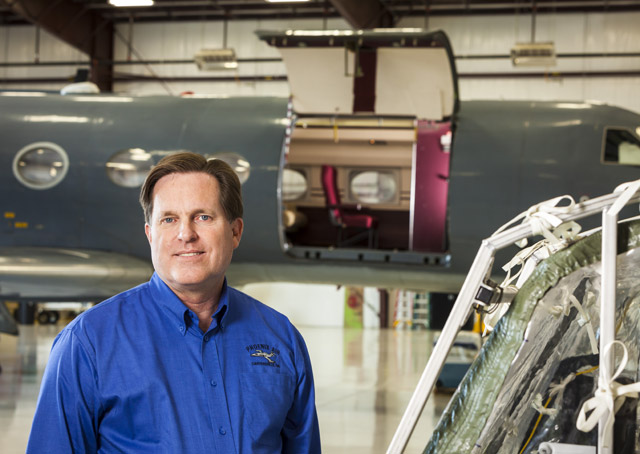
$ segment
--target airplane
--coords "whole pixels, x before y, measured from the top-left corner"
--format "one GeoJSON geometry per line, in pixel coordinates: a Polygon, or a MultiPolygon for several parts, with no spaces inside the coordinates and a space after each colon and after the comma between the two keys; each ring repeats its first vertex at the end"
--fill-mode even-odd
{"type": "Polygon", "coordinates": [[[482,238],[488,237],[495,226],[539,200],[566,193],[579,200],[600,194],[620,182],[637,179],[640,162],[640,115],[621,108],[589,102],[460,101],[451,46],[445,33],[395,29],[386,31],[260,32],[260,38],[280,48],[289,75],[292,97],[162,96],[139,97],[114,94],[51,94],[43,92],[0,91],[0,168],[3,233],[0,237],[0,298],[20,302],[99,301],[148,279],[153,271],[137,194],[146,174],[161,157],[186,149],[230,162],[243,182],[245,232],[227,274],[230,286],[265,281],[349,284],[457,293],[482,238]]]}

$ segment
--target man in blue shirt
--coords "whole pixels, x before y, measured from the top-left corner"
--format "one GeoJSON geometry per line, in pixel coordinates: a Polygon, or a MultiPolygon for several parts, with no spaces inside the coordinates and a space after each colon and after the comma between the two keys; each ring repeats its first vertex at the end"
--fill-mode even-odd
{"type": "Polygon", "coordinates": [[[164,453],[168,454],[215,453],[320,453],[320,442],[311,365],[303,338],[286,317],[226,284],[225,273],[243,232],[241,187],[236,175],[227,164],[191,153],[178,153],[164,158],[150,173],[142,187],[140,199],[145,213],[145,231],[149,241],[155,273],[150,281],[101,303],[75,319],[57,336],[45,371],[27,450],[28,453],[164,453]]]}

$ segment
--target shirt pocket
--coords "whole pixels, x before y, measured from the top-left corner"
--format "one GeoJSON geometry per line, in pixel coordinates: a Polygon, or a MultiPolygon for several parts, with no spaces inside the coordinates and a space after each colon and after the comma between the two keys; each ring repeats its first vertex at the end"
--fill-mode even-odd
{"type": "Polygon", "coordinates": [[[293,403],[295,392],[295,382],[292,376],[284,374],[258,373],[242,373],[240,377],[241,391],[242,396],[241,403],[243,410],[244,421],[243,430],[249,434],[243,434],[243,438],[251,438],[252,452],[259,448],[267,448],[271,450],[266,452],[275,452],[281,449],[281,433],[288,413],[293,403]]]}

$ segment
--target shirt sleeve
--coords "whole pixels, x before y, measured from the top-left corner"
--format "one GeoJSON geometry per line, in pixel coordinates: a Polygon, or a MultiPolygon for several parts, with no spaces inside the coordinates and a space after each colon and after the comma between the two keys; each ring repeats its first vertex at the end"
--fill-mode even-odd
{"type": "Polygon", "coordinates": [[[64,454],[69,453],[97,453],[97,413],[98,412],[95,367],[94,363],[79,339],[72,331],[65,329],[56,338],[44,373],[27,448],[27,454],[46,453],[64,454]]]}
{"type": "Polygon", "coordinates": [[[297,453],[314,454],[321,453],[321,448],[319,428],[315,402],[315,393],[313,375],[308,351],[300,333],[294,328],[298,344],[298,351],[300,355],[300,366],[293,404],[287,416],[282,433],[283,437],[283,453],[290,454],[297,453]]]}

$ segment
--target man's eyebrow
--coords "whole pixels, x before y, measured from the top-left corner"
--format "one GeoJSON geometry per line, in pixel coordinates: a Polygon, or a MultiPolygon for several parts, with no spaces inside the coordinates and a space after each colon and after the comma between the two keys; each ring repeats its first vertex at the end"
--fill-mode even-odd
{"type": "MultiPolygon", "coordinates": [[[[189,216],[206,213],[205,214],[213,215],[213,210],[211,209],[201,208],[197,208],[192,210],[188,213],[189,216]]],[[[165,210],[167,211],[162,211],[158,213],[159,218],[160,217],[171,216],[177,216],[178,214],[177,212],[170,210],[165,210]]]]}

